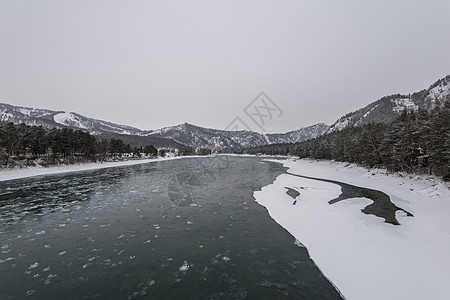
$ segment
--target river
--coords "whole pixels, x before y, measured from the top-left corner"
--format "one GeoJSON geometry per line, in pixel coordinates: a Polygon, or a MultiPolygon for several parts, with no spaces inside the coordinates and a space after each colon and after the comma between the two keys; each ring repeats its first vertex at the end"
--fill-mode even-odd
{"type": "Polygon", "coordinates": [[[155,162],[139,165],[29,178],[0,182],[0,299],[21,299],[27,297],[34,299],[216,299],[343,299],[310,258],[305,247],[270,217],[266,209],[255,202],[253,192],[273,182],[278,175],[287,172],[283,165],[254,158],[220,156],[155,162]]]}

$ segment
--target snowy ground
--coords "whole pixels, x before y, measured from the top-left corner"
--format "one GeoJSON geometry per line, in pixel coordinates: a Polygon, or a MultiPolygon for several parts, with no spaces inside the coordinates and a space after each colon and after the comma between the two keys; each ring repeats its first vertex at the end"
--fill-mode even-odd
{"type": "Polygon", "coordinates": [[[178,159],[183,157],[169,157],[163,158],[159,157],[156,158],[133,160],[113,162],[95,163],[86,163],[71,165],[66,165],[46,167],[38,166],[16,169],[18,168],[8,169],[4,169],[0,170],[0,181],[4,181],[8,180],[44,175],[48,175],[64,173],[90,170],[107,168],[124,166],[141,164],[165,160],[178,159]]]}
{"type": "Polygon", "coordinates": [[[330,179],[358,186],[380,190],[388,194],[396,205],[414,214],[414,218],[398,213],[397,218],[401,225],[396,226],[386,223],[380,218],[362,213],[361,209],[372,201],[366,198],[358,198],[346,200],[330,205],[328,201],[338,196],[341,190],[339,185],[284,174],[279,176],[274,183],[254,193],[256,200],[268,209],[270,215],[274,219],[307,247],[311,257],[322,271],[337,287],[347,300],[374,299],[450,299],[450,290],[448,283],[450,276],[450,195],[449,184],[441,181],[435,177],[386,174],[384,170],[369,170],[349,164],[325,161],[297,160],[288,159],[283,161],[290,173],[301,175],[330,179]],[[301,192],[294,206],[292,197],[286,194],[286,186],[301,192]]]}

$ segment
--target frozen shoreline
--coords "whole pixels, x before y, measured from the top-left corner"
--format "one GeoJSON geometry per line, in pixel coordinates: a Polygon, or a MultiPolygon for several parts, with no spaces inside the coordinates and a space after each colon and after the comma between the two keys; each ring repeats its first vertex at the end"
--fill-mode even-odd
{"type": "MultiPolygon", "coordinates": [[[[186,156],[168,157],[160,158],[162,157],[131,160],[113,162],[95,163],[85,163],[69,165],[49,166],[50,167],[35,166],[23,168],[0,169],[0,181],[4,181],[17,179],[37,176],[50,175],[65,173],[75,172],[99,169],[135,165],[170,160],[188,158],[197,158],[215,156],[221,156],[214,153],[214,155],[200,156],[186,156]]],[[[255,157],[252,155],[241,155],[225,154],[232,156],[255,157]]]]}
{"type": "Polygon", "coordinates": [[[325,161],[297,160],[288,159],[283,161],[269,160],[283,163],[294,174],[334,180],[358,186],[380,190],[389,195],[393,203],[413,213],[415,217],[407,217],[398,211],[397,218],[401,225],[397,226],[385,223],[383,219],[370,215],[363,214],[360,210],[373,201],[366,198],[349,199],[331,205],[327,202],[341,194],[340,187],[335,184],[284,174],[280,175],[273,183],[254,193],[257,202],[266,207],[272,218],[285,228],[297,239],[306,246],[312,258],[325,275],[340,290],[347,300],[360,299],[450,299],[450,292],[446,283],[450,277],[450,197],[449,184],[434,177],[407,175],[403,177],[396,175],[387,175],[384,170],[368,170],[351,164],[325,161]],[[286,194],[287,187],[297,190],[300,194],[294,206],[292,197],[286,194]]]}
{"type": "Polygon", "coordinates": [[[51,175],[65,173],[84,171],[117,167],[126,166],[136,165],[154,162],[177,159],[186,158],[189,156],[183,156],[181,157],[152,158],[146,159],[132,160],[112,162],[96,163],[86,163],[70,165],[65,165],[46,167],[37,166],[25,168],[17,169],[6,169],[0,170],[0,181],[4,181],[23,178],[46,175],[51,175]]]}

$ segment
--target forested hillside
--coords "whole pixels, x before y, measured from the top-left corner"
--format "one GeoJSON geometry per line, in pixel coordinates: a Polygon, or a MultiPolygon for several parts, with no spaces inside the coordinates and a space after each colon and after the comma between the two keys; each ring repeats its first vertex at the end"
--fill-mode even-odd
{"type": "Polygon", "coordinates": [[[5,167],[17,165],[24,166],[31,166],[37,163],[44,166],[51,164],[84,162],[87,161],[103,161],[109,159],[116,159],[125,155],[133,157],[140,157],[141,155],[152,156],[156,156],[159,152],[154,146],[150,145],[139,147],[132,147],[128,144],[124,143],[121,139],[105,139],[97,140],[92,134],[79,130],[75,130],[66,128],[60,129],[54,128],[50,130],[45,129],[41,126],[15,125],[11,123],[0,125],[0,160],[1,166],[5,167]]]}
{"type": "Polygon", "coordinates": [[[438,107],[430,111],[425,110],[411,111],[405,110],[393,123],[387,124],[383,123],[367,124],[357,127],[348,127],[340,131],[336,131],[306,142],[291,144],[279,144],[245,149],[243,153],[257,154],[258,153],[274,155],[293,155],[303,158],[325,159],[350,162],[370,167],[383,167],[393,171],[400,171],[435,174],[442,177],[450,181],[450,103],[448,100],[442,108],[438,107]]]}
{"type": "Polygon", "coordinates": [[[134,147],[139,147],[147,145],[153,145],[158,148],[174,148],[186,153],[193,149],[209,149],[220,152],[232,152],[248,147],[284,142],[299,142],[320,136],[328,129],[327,125],[321,123],[297,129],[286,133],[270,134],[263,134],[246,130],[221,130],[201,127],[186,123],[175,126],[171,126],[155,130],[142,130],[133,127],[86,117],[80,114],[73,112],[56,111],[17,106],[4,103],[0,103],[0,122],[10,122],[16,125],[23,124],[31,126],[41,126],[45,129],[49,130],[53,128],[66,128],[88,132],[96,136],[97,140],[104,138],[109,139],[120,139],[134,147]]]}
{"type": "Polygon", "coordinates": [[[405,109],[409,111],[413,110],[417,112],[420,109],[430,111],[436,107],[443,107],[445,102],[450,100],[450,74],[432,84],[429,88],[410,94],[405,95],[397,94],[383,97],[356,111],[347,114],[338,119],[335,123],[331,125],[327,132],[338,131],[348,127],[353,127],[373,123],[391,123],[400,116],[405,109]]]}

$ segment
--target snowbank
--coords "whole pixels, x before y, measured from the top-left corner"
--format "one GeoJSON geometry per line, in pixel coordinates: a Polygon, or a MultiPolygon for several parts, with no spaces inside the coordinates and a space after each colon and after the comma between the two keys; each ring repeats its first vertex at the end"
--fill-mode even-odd
{"type": "Polygon", "coordinates": [[[433,177],[387,175],[383,170],[368,170],[354,165],[334,162],[302,160],[283,160],[283,164],[294,174],[330,179],[358,186],[380,190],[388,194],[396,205],[413,213],[415,217],[407,217],[399,212],[396,216],[401,225],[397,226],[386,223],[380,218],[362,213],[361,210],[372,201],[365,198],[348,199],[331,205],[327,202],[340,194],[340,186],[330,183],[284,174],[279,176],[274,183],[254,193],[256,201],[267,208],[272,218],[285,228],[297,239],[306,246],[312,258],[322,271],[337,287],[347,300],[374,299],[450,299],[450,290],[447,285],[450,277],[450,198],[449,185],[433,177]],[[301,194],[296,198],[297,203],[293,206],[293,198],[286,193],[287,187],[297,190],[301,194]]]}

